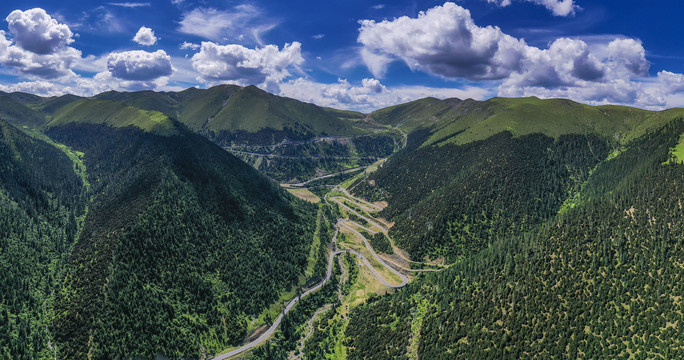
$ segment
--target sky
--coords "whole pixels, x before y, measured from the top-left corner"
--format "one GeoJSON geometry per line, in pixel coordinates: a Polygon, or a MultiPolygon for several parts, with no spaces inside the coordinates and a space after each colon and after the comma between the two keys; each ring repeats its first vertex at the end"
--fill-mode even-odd
{"type": "Polygon", "coordinates": [[[284,0],[160,0],[156,1],[6,0],[0,3],[0,92],[22,91],[50,97],[70,93],[88,97],[104,91],[177,91],[192,87],[206,88],[220,84],[255,85],[271,93],[331,107],[365,112],[429,96],[481,100],[497,96],[515,97],[566,98],[589,104],[620,104],[655,110],[684,105],[684,40],[680,27],[684,4],[681,0],[467,0],[445,1],[284,0]]]}

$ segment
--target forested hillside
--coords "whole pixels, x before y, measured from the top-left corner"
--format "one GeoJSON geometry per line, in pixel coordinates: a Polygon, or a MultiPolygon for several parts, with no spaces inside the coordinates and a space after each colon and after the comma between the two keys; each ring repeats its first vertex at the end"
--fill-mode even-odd
{"type": "Polygon", "coordinates": [[[683,358],[684,306],[682,300],[684,269],[684,211],[682,205],[684,165],[671,154],[684,130],[683,121],[679,119],[623,145],[594,169],[578,192],[557,215],[528,231],[500,235],[492,239],[491,245],[476,255],[466,257],[444,272],[424,276],[396,294],[357,308],[352,312],[346,334],[349,359],[399,359],[403,358],[446,359],[530,358],[545,359],[580,358],[683,358]]]}
{"type": "Polygon", "coordinates": [[[98,99],[113,100],[144,109],[158,111],[170,115],[185,124],[191,129],[230,151],[270,177],[279,181],[302,181],[312,178],[318,174],[335,172],[353,167],[369,165],[378,159],[388,156],[398,147],[397,135],[380,124],[364,121],[363,114],[322,108],[315,105],[273,95],[253,86],[244,87],[223,85],[207,89],[190,88],[181,92],[108,92],[97,95],[98,99]]]}
{"type": "Polygon", "coordinates": [[[89,354],[98,358],[153,357],[160,354],[176,358],[194,358],[213,353],[241,340],[246,330],[246,315],[258,313],[278,298],[278,293],[297,281],[304,268],[312,234],[313,215],[310,207],[292,199],[253,169],[201,137],[179,127],[177,135],[163,136],[142,131],[134,127],[113,128],[105,125],[72,123],[50,128],[48,136],[83,152],[94,197],[83,231],[72,253],[66,280],[56,303],[54,327],[61,358],[81,358],[89,354]]]}
{"type": "MultiPolygon", "coordinates": [[[[58,358],[155,358],[158,354],[174,358],[201,358],[240,342],[246,334],[248,316],[259,314],[279,298],[279,294],[298,282],[305,269],[315,223],[314,207],[294,198],[246,164],[164,114],[111,101],[67,97],[59,98],[22,97],[26,111],[41,117],[46,106],[52,110],[44,125],[23,123],[18,112],[17,126],[44,129],[50,143],[37,140],[0,121],[0,181],[0,237],[3,278],[0,282],[0,327],[7,336],[0,337],[0,357],[21,359],[58,358]]],[[[15,94],[6,101],[17,101],[15,94]]],[[[34,131],[34,136],[46,137],[34,131]]]]}
{"type": "Polygon", "coordinates": [[[53,338],[49,330],[51,324],[55,294],[64,275],[64,267],[68,260],[68,255],[78,233],[79,224],[86,210],[88,198],[85,185],[75,170],[75,165],[65,153],[42,141],[31,138],[0,119],[0,275],[0,357],[4,359],[29,359],[52,358],[53,352],[48,345],[53,338]]]}
{"type": "Polygon", "coordinates": [[[370,115],[408,130],[407,147],[391,157],[378,172],[353,187],[354,191],[373,200],[386,200],[390,205],[380,214],[397,223],[390,232],[399,246],[406,249],[416,261],[426,256],[434,259],[442,257],[449,263],[487,247],[493,240],[527,231],[551,219],[564,208],[570,206],[595,166],[633,139],[664,125],[681,114],[681,109],[656,112],[612,106],[592,107],[561,99],[543,100],[535,98],[511,99],[495,98],[484,102],[426,99],[378,111],[370,115]]]}

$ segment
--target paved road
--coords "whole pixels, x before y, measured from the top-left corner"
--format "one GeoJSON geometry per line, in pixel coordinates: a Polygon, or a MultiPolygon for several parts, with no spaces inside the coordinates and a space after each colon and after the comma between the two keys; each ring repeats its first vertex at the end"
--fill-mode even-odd
{"type": "Polygon", "coordinates": [[[299,187],[305,186],[311,182],[318,180],[335,176],[352,172],[358,171],[364,169],[365,169],[369,166],[360,166],[362,167],[358,167],[350,169],[349,169],[335,173],[322,176],[313,178],[308,180],[304,182],[296,183],[284,183],[280,185],[285,185],[299,187]]]}
{"type": "MultiPolygon", "coordinates": [[[[376,260],[382,265],[398,276],[402,279],[402,284],[396,285],[388,284],[371,265],[370,268],[379,279],[387,286],[394,288],[398,288],[402,287],[408,283],[408,278],[383,261],[377,254],[370,245],[367,239],[359,232],[355,229],[347,225],[345,221],[339,221],[338,224],[343,227],[353,232],[362,239],[366,247],[371,253],[376,260]]],[[[369,265],[367,260],[360,254],[357,254],[369,265]]],[[[353,224],[359,225],[351,221],[347,221],[353,224]]]]}
{"type": "MultiPolygon", "coordinates": [[[[339,250],[330,254],[326,276],[326,278],[314,287],[301,294],[301,296],[293,298],[287,305],[283,311],[264,334],[255,340],[236,349],[226,353],[216,356],[211,360],[223,360],[239,354],[260,344],[272,336],[277,329],[282,320],[283,316],[291,310],[299,300],[320,289],[328,282],[331,277],[333,268],[333,260],[335,256],[344,253],[350,253],[358,256],[381,282],[388,287],[397,288],[403,287],[409,281],[406,277],[384,263],[375,253],[365,238],[357,231],[350,228],[345,224],[338,223],[337,224],[350,229],[363,238],[364,242],[371,252],[379,262],[401,277],[403,281],[398,285],[388,283],[377,271],[363,255],[353,250],[339,250]]],[[[336,243],[337,235],[339,230],[337,228],[332,241],[336,243]]]]}
{"type": "Polygon", "coordinates": [[[376,210],[376,211],[380,211],[383,209],[382,208],[378,206],[356,197],[350,194],[345,188],[339,186],[334,189],[335,190],[344,193],[346,196],[360,203],[362,203],[376,210]]]}
{"type": "Polygon", "coordinates": [[[342,201],[341,201],[337,199],[342,197],[332,197],[331,200],[343,207],[360,218],[368,222],[368,224],[375,226],[383,232],[387,232],[387,229],[378,224],[367,217],[359,213],[353,209],[344,204],[342,201]]]}
{"type": "Polygon", "coordinates": [[[322,155],[309,155],[303,156],[291,155],[269,154],[271,153],[252,152],[239,150],[227,149],[227,151],[234,153],[247,155],[254,156],[260,156],[268,158],[295,159],[338,159],[342,160],[357,159],[363,159],[376,160],[380,158],[373,156],[340,156],[328,155],[330,156],[322,155]]]}

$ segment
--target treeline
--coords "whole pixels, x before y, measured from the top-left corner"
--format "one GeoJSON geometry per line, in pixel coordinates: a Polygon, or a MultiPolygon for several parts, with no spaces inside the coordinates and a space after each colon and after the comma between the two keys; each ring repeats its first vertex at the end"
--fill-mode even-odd
{"type": "Polygon", "coordinates": [[[684,126],[681,119],[632,142],[616,158],[602,162],[588,179],[578,205],[529,232],[499,239],[479,254],[465,258],[446,271],[425,276],[396,294],[357,308],[352,312],[347,330],[349,359],[401,359],[413,354],[420,358],[443,359],[533,358],[538,359],[593,358],[684,358],[684,303],[680,297],[684,289],[682,259],[684,255],[684,211],[682,205],[684,166],[680,164],[662,164],[669,159],[669,149],[677,143],[684,126]],[[424,316],[419,316],[421,307],[426,310],[424,316]],[[417,338],[417,348],[409,346],[417,338]]]}

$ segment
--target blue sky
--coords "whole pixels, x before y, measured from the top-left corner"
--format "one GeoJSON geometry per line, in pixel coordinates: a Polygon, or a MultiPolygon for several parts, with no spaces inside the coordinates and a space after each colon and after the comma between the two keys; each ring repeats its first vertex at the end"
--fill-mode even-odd
{"type": "Polygon", "coordinates": [[[684,2],[676,0],[643,1],[553,0],[371,1],[354,0],[304,1],[256,0],[252,1],[210,0],[119,1],[101,2],[69,0],[59,1],[8,0],[0,4],[0,64],[0,90],[29,92],[44,95],[76,94],[90,95],[109,90],[130,91],[143,90],[174,91],[193,86],[206,87],[224,83],[244,85],[254,84],[273,93],[333,107],[366,111],[427,96],[485,99],[496,96],[564,97],[591,104],[615,103],[654,109],[684,105],[684,37],[679,36],[680,18],[684,11],[684,2]]]}

